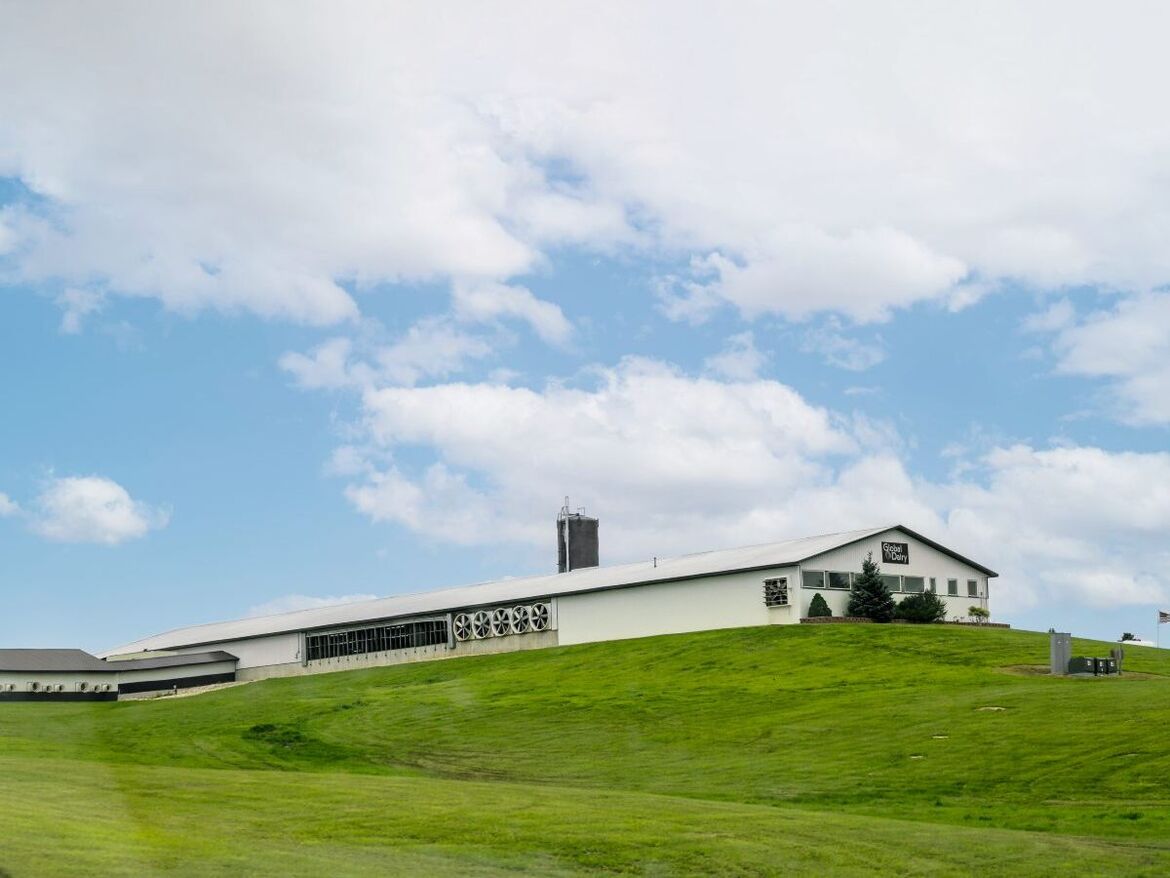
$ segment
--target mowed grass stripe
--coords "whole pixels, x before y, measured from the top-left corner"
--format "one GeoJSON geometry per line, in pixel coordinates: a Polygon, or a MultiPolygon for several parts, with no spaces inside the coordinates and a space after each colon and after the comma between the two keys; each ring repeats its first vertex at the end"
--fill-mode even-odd
{"type": "Polygon", "coordinates": [[[2,865],[14,875],[407,875],[422,869],[437,875],[570,874],[769,875],[968,875],[976,862],[982,874],[1162,875],[1170,868],[1170,847],[993,829],[941,828],[905,821],[640,794],[525,785],[362,775],[178,768],[45,760],[35,767],[26,760],[0,757],[5,783],[0,794],[0,820],[5,828],[2,865]]]}

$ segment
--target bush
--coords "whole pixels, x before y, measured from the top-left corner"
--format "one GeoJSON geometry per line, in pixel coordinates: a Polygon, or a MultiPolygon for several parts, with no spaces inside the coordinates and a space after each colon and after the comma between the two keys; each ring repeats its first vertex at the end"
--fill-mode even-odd
{"type": "Polygon", "coordinates": [[[968,612],[970,616],[980,623],[988,621],[990,617],[990,612],[982,607],[973,605],[968,608],[968,612]]]}
{"type": "Polygon", "coordinates": [[[871,551],[863,562],[861,574],[854,578],[847,610],[847,616],[868,618],[876,622],[889,622],[894,618],[895,601],[881,578],[878,565],[873,559],[871,551]]]}
{"type": "Polygon", "coordinates": [[[913,594],[903,599],[898,605],[895,612],[895,617],[909,622],[924,624],[942,622],[945,618],[947,609],[946,603],[935,594],[930,592],[918,594],[913,594]]]}
{"type": "Polygon", "coordinates": [[[807,616],[810,617],[831,617],[833,614],[831,609],[821,594],[817,592],[812,599],[809,606],[807,616]]]}

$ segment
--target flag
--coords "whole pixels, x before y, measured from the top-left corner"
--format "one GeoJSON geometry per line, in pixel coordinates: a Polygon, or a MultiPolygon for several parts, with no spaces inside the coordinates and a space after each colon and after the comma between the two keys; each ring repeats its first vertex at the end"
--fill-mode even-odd
{"type": "Polygon", "coordinates": [[[1158,618],[1158,624],[1170,623],[1170,612],[1163,611],[1159,611],[1158,618]]]}

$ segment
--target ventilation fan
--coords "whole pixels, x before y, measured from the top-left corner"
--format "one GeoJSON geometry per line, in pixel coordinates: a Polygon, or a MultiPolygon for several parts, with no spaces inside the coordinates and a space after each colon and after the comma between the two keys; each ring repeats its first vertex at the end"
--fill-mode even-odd
{"type": "Polygon", "coordinates": [[[453,622],[453,629],[456,640],[461,641],[468,641],[472,636],[472,621],[470,615],[463,613],[455,615],[453,622]]]}
{"type": "Polygon", "coordinates": [[[529,609],[529,620],[532,631],[543,631],[547,629],[549,624],[550,619],[549,606],[543,603],[533,604],[529,609]]]}
{"type": "Polygon", "coordinates": [[[491,625],[492,631],[495,636],[504,636],[512,633],[512,618],[511,611],[506,608],[496,608],[491,615],[491,625]]]}
{"type": "Polygon", "coordinates": [[[530,621],[529,608],[526,606],[517,606],[512,609],[512,626],[515,633],[522,634],[528,631],[530,626],[530,621]]]}
{"type": "MultiPolygon", "coordinates": [[[[85,692],[89,689],[89,684],[85,682],[78,683],[78,692],[85,692]]],[[[96,690],[100,690],[100,683],[94,686],[96,690]]]]}
{"type": "Polygon", "coordinates": [[[472,628],[473,636],[477,639],[484,639],[492,636],[492,632],[491,615],[485,611],[480,611],[475,613],[472,619],[472,628]]]}

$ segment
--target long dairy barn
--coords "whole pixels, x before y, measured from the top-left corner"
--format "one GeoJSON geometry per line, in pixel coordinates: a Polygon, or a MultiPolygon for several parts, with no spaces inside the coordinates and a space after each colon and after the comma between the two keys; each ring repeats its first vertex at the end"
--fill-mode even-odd
{"type": "Polygon", "coordinates": [[[183,628],[139,640],[103,653],[107,660],[141,658],[144,652],[176,655],[225,651],[239,660],[235,679],[244,680],[345,670],[377,665],[724,628],[799,623],[815,594],[822,594],[836,616],[844,615],[851,583],[869,552],[879,561],[885,582],[896,597],[932,590],[947,602],[948,617],[967,617],[971,605],[988,609],[988,584],[997,573],[901,525],[809,537],[768,544],[606,567],[598,566],[597,519],[564,512],[558,520],[559,573],[183,628]]]}

